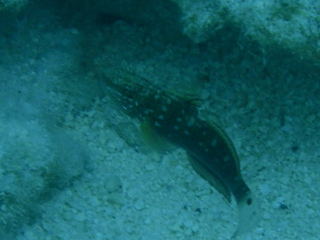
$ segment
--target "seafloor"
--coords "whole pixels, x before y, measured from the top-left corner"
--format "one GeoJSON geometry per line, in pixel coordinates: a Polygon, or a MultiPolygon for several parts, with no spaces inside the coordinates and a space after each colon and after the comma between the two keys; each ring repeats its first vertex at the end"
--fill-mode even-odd
{"type": "Polygon", "coordinates": [[[260,219],[256,227],[241,239],[267,240],[320,239],[320,156],[319,147],[320,117],[319,108],[320,96],[319,67],[313,61],[302,58],[279,46],[262,47],[231,24],[226,26],[204,43],[195,43],[179,32],[177,26],[154,25],[124,17],[102,13],[92,13],[87,9],[80,14],[48,4],[36,2],[17,13],[0,13],[0,181],[0,239],[35,240],[189,240],[228,240],[237,226],[237,206],[226,203],[221,195],[193,171],[183,149],[174,147],[162,154],[149,149],[141,138],[138,121],[127,116],[114,102],[103,81],[103,73],[115,70],[127,69],[181,95],[197,96],[201,116],[209,121],[216,121],[232,139],[240,157],[243,177],[259,201],[260,219]]]}

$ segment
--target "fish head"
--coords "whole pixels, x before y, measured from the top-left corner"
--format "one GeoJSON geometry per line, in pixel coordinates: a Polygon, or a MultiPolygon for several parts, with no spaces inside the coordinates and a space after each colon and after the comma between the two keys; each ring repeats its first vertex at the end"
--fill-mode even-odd
{"type": "Polygon", "coordinates": [[[248,191],[246,195],[238,202],[238,225],[236,230],[232,238],[232,239],[236,239],[240,236],[245,234],[251,231],[256,227],[260,217],[260,209],[259,202],[255,196],[253,195],[251,191],[248,191]]]}

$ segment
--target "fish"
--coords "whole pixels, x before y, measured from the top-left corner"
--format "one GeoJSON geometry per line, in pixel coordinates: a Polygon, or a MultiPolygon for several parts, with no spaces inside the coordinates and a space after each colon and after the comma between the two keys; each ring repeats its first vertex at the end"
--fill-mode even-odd
{"type": "Polygon", "coordinates": [[[241,175],[239,158],[235,148],[231,140],[223,129],[215,123],[204,120],[200,117],[197,105],[198,98],[187,96],[182,96],[157,85],[151,81],[129,71],[121,69],[113,73],[107,72],[102,75],[102,80],[110,91],[109,92],[126,114],[142,122],[146,129],[151,130],[152,134],[178,147],[182,148],[186,151],[191,165],[195,172],[208,182],[212,186],[231,204],[233,198],[238,206],[238,225],[236,230],[232,237],[234,239],[241,235],[250,231],[255,224],[258,216],[257,200],[241,175]]]}

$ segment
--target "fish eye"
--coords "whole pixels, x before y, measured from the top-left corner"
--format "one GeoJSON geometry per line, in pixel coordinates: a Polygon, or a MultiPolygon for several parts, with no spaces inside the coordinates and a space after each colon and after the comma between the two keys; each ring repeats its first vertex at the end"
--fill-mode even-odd
{"type": "Polygon", "coordinates": [[[252,203],[252,198],[248,198],[246,202],[248,204],[246,205],[251,205],[252,203]]]}

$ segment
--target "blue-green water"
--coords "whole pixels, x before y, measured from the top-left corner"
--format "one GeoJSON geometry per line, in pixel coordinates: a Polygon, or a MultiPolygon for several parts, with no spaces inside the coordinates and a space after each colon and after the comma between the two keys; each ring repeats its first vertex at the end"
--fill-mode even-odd
{"type": "Polygon", "coordinates": [[[259,220],[254,229],[241,238],[246,239],[317,239],[320,230],[318,191],[320,179],[319,168],[318,132],[320,128],[318,106],[320,89],[319,80],[318,21],[319,4],[308,1],[299,4],[294,1],[238,3],[227,1],[212,3],[208,1],[116,1],[33,1],[28,2],[0,1],[0,239],[34,240],[53,239],[131,240],[160,239],[230,239],[238,223],[236,206],[225,202],[223,196],[194,172],[183,149],[171,145],[166,151],[156,152],[146,146],[139,128],[141,123],[125,114],[118,105],[103,79],[117,71],[130,71],[179,96],[197,99],[200,117],[219,124],[232,140],[239,155],[242,175],[259,202],[259,220]]]}

